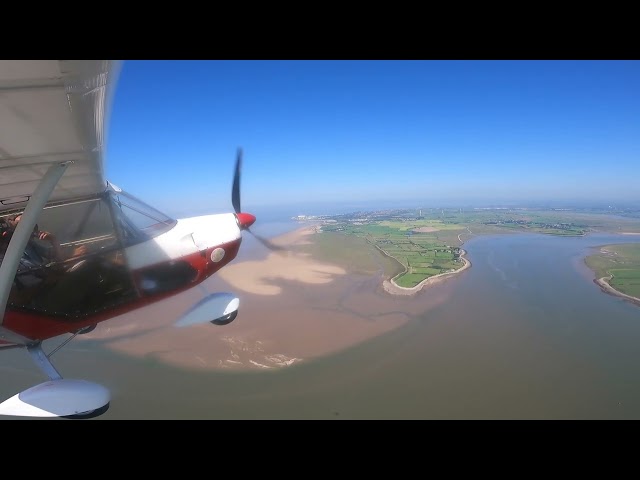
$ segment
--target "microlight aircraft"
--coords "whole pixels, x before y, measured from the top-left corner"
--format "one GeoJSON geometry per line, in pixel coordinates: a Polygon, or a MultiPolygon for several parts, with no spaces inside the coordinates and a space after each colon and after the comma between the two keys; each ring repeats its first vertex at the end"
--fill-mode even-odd
{"type": "MultiPolygon", "coordinates": [[[[107,411],[112,397],[106,387],[86,380],[63,378],[51,362],[51,355],[77,335],[91,332],[100,323],[195,287],[232,261],[239,252],[243,231],[248,231],[257,218],[241,210],[240,189],[242,150],[238,149],[231,192],[233,212],[179,219],[169,217],[106,180],[104,170],[105,142],[110,108],[121,63],[107,60],[0,60],[0,281],[0,349],[24,348],[49,380],[22,391],[0,403],[0,414],[14,416],[84,418],[95,417],[107,411]],[[56,349],[46,354],[41,342],[56,337],[64,338],[56,349]]],[[[207,293],[174,321],[178,327],[202,324],[226,325],[237,317],[240,298],[229,292],[207,293]]],[[[265,239],[255,235],[267,247],[278,248],[265,239]]]]}

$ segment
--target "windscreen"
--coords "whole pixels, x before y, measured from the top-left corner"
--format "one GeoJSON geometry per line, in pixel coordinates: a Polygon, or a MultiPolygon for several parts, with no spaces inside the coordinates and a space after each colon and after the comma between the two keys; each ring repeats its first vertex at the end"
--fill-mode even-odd
{"type": "Polygon", "coordinates": [[[146,241],[163,233],[169,230],[176,224],[175,220],[153,208],[131,195],[123,191],[110,191],[116,222],[119,228],[122,240],[124,246],[128,246],[146,241]]]}

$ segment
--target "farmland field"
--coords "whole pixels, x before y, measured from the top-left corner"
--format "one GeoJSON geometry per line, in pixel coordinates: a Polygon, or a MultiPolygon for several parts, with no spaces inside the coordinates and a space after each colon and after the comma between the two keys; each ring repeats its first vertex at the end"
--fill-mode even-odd
{"type": "Polygon", "coordinates": [[[586,264],[596,273],[597,278],[612,276],[608,283],[615,289],[625,294],[640,298],[640,244],[622,244],[620,245],[609,245],[601,247],[599,253],[589,256],[585,260],[586,264]]]}
{"type": "Polygon", "coordinates": [[[427,278],[442,273],[449,273],[462,267],[465,263],[460,257],[460,249],[456,244],[452,245],[448,242],[453,238],[457,240],[457,234],[467,230],[458,225],[449,225],[439,221],[422,221],[418,220],[405,222],[389,221],[384,221],[367,224],[351,224],[336,226],[323,226],[323,231],[337,231],[360,238],[397,260],[404,268],[403,272],[394,278],[395,283],[402,287],[414,287],[427,278]]]}

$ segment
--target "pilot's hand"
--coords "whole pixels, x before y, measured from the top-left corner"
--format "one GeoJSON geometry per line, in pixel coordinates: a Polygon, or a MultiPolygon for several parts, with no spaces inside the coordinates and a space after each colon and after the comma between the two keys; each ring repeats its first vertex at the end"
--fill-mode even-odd
{"type": "Polygon", "coordinates": [[[86,245],[80,245],[74,249],[72,256],[75,257],[83,255],[86,255],[88,252],[86,245]]]}
{"type": "Polygon", "coordinates": [[[37,232],[37,238],[40,240],[48,241],[52,242],[55,241],[55,237],[52,233],[44,231],[39,231],[41,232],[37,232]]]}

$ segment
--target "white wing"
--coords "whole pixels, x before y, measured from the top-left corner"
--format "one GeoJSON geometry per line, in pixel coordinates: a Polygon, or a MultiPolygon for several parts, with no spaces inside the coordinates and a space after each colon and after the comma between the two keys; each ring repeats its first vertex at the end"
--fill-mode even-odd
{"type": "Polygon", "coordinates": [[[104,60],[0,60],[0,212],[25,206],[28,199],[51,164],[69,160],[73,160],[51,196],[50,201],[68,200],[98,193],[106,188],[104,173],[104,153],[108,112],[121,62],[104,60]]]}

